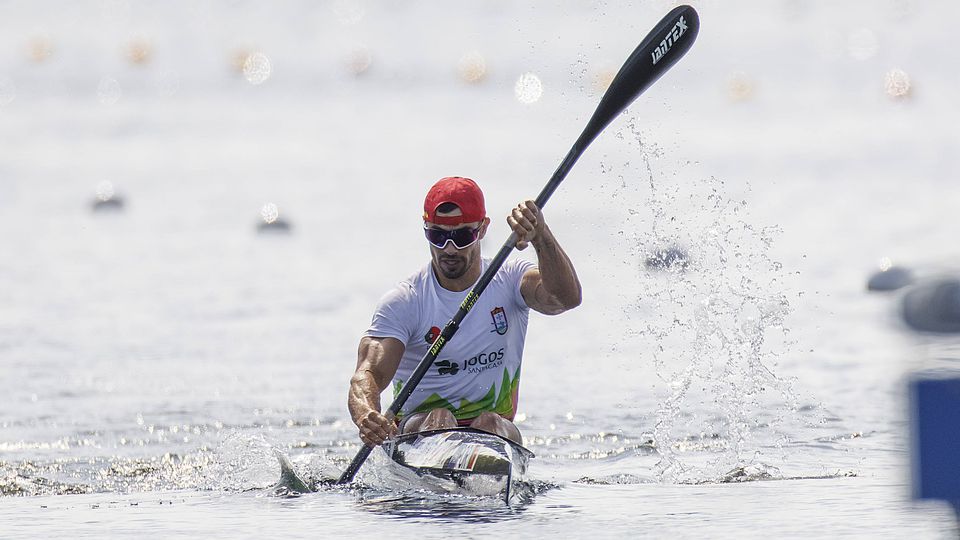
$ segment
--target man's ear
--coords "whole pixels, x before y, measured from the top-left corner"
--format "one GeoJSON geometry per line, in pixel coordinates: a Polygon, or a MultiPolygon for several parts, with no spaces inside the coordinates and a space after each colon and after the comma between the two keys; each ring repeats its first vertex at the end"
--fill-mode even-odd
{"type": "Polygon", "coordinates": [[[479,239],[483,239],[487,231],[487,229],[491,221],[489,217],[485,217],[481,225],[481,227],[479,233],[479,239]]]}

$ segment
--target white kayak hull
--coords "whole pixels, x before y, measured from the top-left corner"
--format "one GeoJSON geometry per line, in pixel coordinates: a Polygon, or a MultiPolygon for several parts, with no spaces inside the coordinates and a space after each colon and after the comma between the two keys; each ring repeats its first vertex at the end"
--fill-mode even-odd
{"type": "Polygon", "coordinates": [[[384,448],[394,463],[423,477],[449,481],[469,491],[479,490],[484,494],[492,490],[508,502],[515,492],[514,485],[522,479],[526,472],[529,460],[535,456],[529,450],[507,439],[491,433],[471,428],[455,428],[420,432],[402,435],[384,444],[384,448]]]}

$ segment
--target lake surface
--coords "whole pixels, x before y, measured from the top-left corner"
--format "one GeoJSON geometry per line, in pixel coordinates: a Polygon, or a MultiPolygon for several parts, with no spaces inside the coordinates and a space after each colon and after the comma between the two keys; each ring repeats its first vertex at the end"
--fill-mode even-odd
{"type": "Polygon", "coordinates": [[[884,258],[924,273],[954,267],[960,253],[955,242],[957,75],[942,59],[958,40],[947,22],[958,10],[951,2],[698,2],[702,28],[694,49],[596,140],[544,210],[549,223],[576,265],[585,290],[583,306],[559,317],[530,316],[518,421],[526,444],[536,455],[527,482],[530,493],[509,507],[492,498],[431,494],[399,481],[377,451],[360,472],[358,486],[289,497],[275,495],[279,450],[309,479],[335,476],[360,447],[345,405],[358,340],[381,293],[428,261],[419,215],[425,190],[442,175],[470,175],[484,187],[493,224],[482,249],[491,257],[508,234],[504,218],[512,204],[536,196],[589,118],[608,78],[671,5],[663,2],[445,5],[425,2],[189,2],[7,3],[0,5],[0,496],[0,536],[297,537],[376,533],[418,538],[501,535],[735,537],[953,538],[958,528],[948,506],[910,501],[906,379],[955,344],[906,332],[896,314],[898,295],[866,293],[866,281],[884,258]],[[265,204],[275,203],[290,232],[257,233],[265,204]],[[646,261],[669,246],[683,248],[686,263],[653,270],[646,261]],[[122,210],[91,210],[106,181],[124,202],[122,210]]]}

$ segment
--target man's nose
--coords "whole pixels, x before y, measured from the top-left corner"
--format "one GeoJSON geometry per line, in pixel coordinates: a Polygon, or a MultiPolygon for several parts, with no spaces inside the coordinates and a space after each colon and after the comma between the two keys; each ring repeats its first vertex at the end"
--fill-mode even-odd
{"type": "Polygon", "coordinates": [[[448,240],[445,244],[442,251],[448,255],[455,255],[459,251],[452,240],[448,240]]]}

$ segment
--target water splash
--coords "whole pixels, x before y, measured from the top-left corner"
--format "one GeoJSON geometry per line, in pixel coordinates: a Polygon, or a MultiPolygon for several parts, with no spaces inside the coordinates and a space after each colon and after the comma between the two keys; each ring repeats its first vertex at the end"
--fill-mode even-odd
{"type": "MultiPolygon", "coordinates": [[[[224,434],[216,444],[182,455],[168,452],[157,456],[135,457],[116,456],[87,458],[78,457],[10,462],[0,461],[0,496],[28,496],[94,493],[128,493],[170,490],[224,491],[231,492],[260,490],[268,494],[280,477],[280,467],[275,453],[289,451],[280,448],[262,435],[233,431],[224,434]]],[[[302,454],[294,457],[296,468],[311,486],[338,476],[343,466],[326,455],[302,454]]]]}
{"type": "Polygon", "coordinates": [[[206,484],[204,470],[209,464],[209,457],[201,453],[182,456],[170,452],[160,456],[133,458],[118,457],[85,459],[81,458],[54,459],[50,461],[30,460],[14,463],[0,463],[0,495],[16,496],[64,495],[107,492],[122,493],[185,489],[201,489],[206,484]]]}
{"type": "Polygon", "coordinates": [[[260,434],[253,435],[236,432],[228,434],[216,447],[207,452],[210,461],[203,471],[207,488],[215,490],[234,490],[265,489],[275,484],[280,475],[279,464],[274,454],[276,447],[260,434]]]}
{"type": "Polygon", "coordinates": [[[798,401],[790,381],[776,375],[775,367],[793,346],[785,320],[791,311],[788,292],[791,276],[770,253],[780,230],[776,225],[759,226],[751,221],[748,207],[749,187],[743,196],[730,195],[743,186],[730,187],[716,177],[697,178],[691,163],[664,164],[665,151],[650,142],[633,119],[617,135],[631,150],[632,163],[602,165],[616,200],[628,201],[617,240],[628,248],[629,263],[640,271],[636,284],[625,292],[626,339],[619,347],[630,354],[634,363],[655,365],[655,390],[661,395],[653,435],[660,458],[655,470],[659,481],[690,482],[719,478],[738,467],[757,467],[772,475],[779,473],[764,463],[783,458],[782,445],[787,439],[786,431],[779,429],[787,417],[794,417],[798,401]],[[646,265],[664,252],[666,246],[685,254],[682,264],[646,265]],[[643,204],[630,205],[632,199],[643,204]]]}

